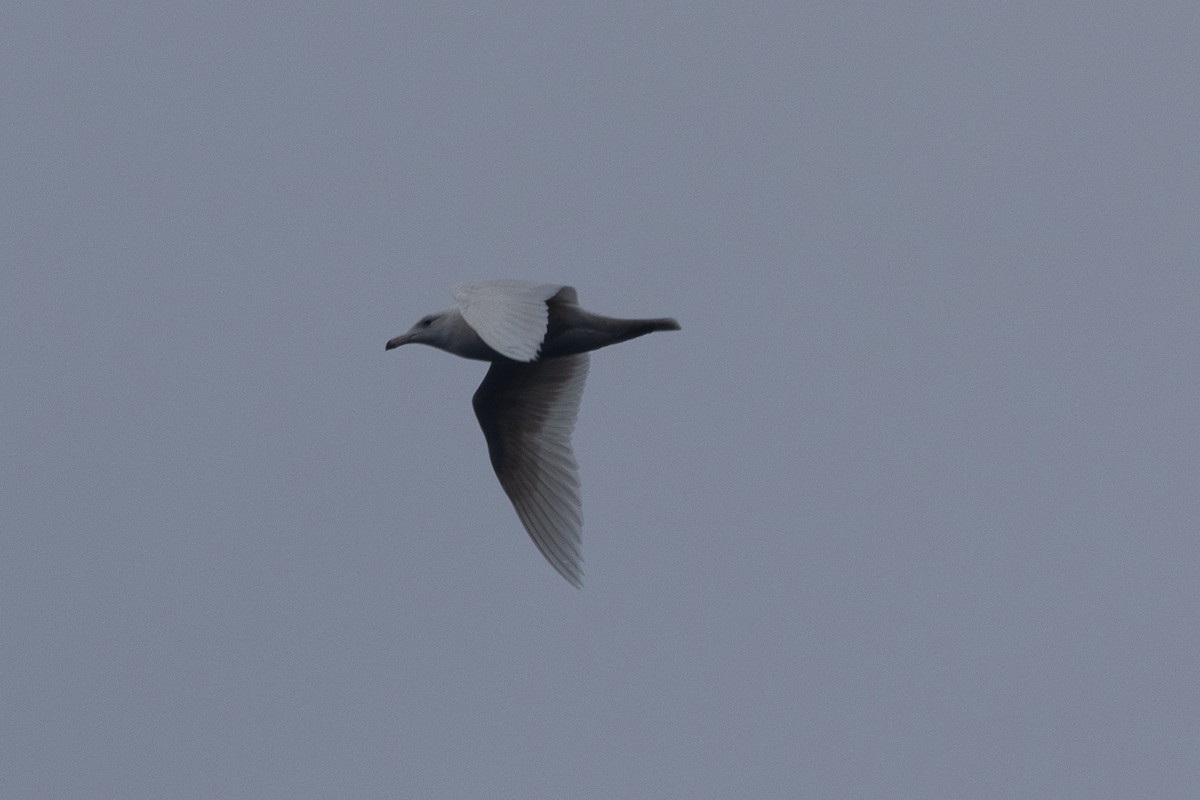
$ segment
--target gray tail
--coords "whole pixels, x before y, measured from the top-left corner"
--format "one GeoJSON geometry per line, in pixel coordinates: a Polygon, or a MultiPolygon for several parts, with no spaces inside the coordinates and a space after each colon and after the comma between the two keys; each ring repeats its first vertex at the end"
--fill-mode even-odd
{"type": "Polygon", "coordinates": [[[549,326],[541,355],[544,359],[587,352],[643,336],[658,331],[669,331],[680,330],[679,324],[672,318],[636,319],[623,319],[607,317],[575,309],[574,315],[569,318],[554,314],[555,307],[552,305],[549,326]]]}
{"type": "Polygon", "coordinates": [[[659,318],[661,319],[646,320],[647,329],[646,332],[665,331],[677,331],[682,329],[676,320],[672,318],[659,318]]]}
{"type": "Polygon", "coordinates": [[[624,320],[615,320],[618,336],[614,342],[625,341],[659,331],[677,331],[681,329],[677,321],[671,318],[658,318],[656,319],[624,320]]]}

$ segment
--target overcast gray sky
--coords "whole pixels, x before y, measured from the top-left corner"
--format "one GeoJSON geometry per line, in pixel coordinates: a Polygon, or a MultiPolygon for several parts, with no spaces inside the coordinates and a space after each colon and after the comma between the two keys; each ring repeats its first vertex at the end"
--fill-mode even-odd
{"type": "Polygon", "coordinates": [[[1200,792],[1200,356],[1200,5],[1181,3],[439,3],[8,3],[0,13],[0,358],[0,796],[15,798],[796,798],[1195,798],[1200,792]],[[451,305],[450,284],[498,276],[575,285],[586,308],[618,316],[676,316],[684,327],[596,353],[574,441],[584,487],[586,586],[573,590],[536,553],[494,478],[469,402],[485,367],[426,348],[382,348],[423,314],[451,305]]]}

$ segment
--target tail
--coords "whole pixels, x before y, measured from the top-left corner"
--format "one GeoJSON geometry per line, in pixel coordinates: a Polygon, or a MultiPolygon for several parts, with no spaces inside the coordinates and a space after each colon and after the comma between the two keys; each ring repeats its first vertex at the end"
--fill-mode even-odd
{"type": "Polygon", "coordinates": [[[609,329],[613,337],[608,344],[613,344],[625,341],[659,331],[677,331],[681,329],[677,321],[672,318],[659,318],[655,319],[611,319],[609,329]]]}
{"type": "Polygon", "coordinates": [[[561,306],[552,306],[548,329],[541,353],[541,358],[551,358],[587,352],[643,336],[658,331],[669,331],[680,330],[679,322],[670,318],[638,319],[623,319],[607,317],[580,310],[577,306],[561,306]]]}
{"type": "Polygon", "coordinates": [[[646,333],[658,331],[677,331],[682,329],[676,320],[672,318],[661,318],[642,321],[647,325],[646,333]]]}

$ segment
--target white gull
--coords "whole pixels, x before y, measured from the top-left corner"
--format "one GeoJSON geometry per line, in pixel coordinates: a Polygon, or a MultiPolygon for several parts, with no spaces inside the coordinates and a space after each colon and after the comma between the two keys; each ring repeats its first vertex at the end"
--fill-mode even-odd
{"type": "Polygon", "coordinates": [[[496,280],[459,285],[451,291],[458,306],[423,317],[409,331],[386,342],[387,351],[408,343],[427,344],[465,358],[487,361],[492,364],[473,398],[474,410],[485,435],[492,465],[521,522],[544,557],[568,581],[578,588],[582,582],[581,532],[582,518],[578,471],[570,443],[588,369],[588,352],[657,331],[680,330],[675,319],[615,319],[585,311],[578,304],[575,288],[558,285],[535,285],[513,280],[496,280]]]}

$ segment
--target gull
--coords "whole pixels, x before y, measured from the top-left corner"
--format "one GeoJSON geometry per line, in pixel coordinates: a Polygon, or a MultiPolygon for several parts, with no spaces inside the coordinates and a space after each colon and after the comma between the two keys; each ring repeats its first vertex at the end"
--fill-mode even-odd
{"type": "Polygon", "coordinates": [[[526,531],[547,561],[574,587],[582,586],[581,530],[582,516],[578,471],[570,440],[577,416],[588,368],[588,352],[657,331],[680,330],[675,319],[616,319],[582,310],[574,287],[507,280],[495,280],[458,285],[451,290],[457,306],[421,318],[409,331],[386,342],[386,351],[413,342],[432,346],[465,358],[490,362],[490,368],[472,399],[474,410],[485,437],[493,469],[526,531]]]}

